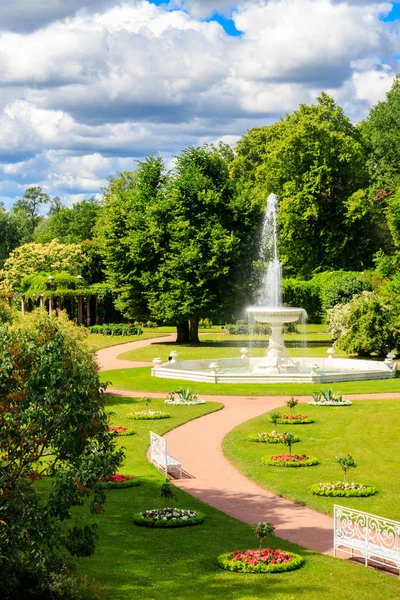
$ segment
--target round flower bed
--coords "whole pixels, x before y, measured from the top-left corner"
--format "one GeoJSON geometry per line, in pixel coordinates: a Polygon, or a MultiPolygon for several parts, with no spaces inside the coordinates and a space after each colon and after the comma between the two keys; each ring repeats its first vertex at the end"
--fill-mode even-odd
{"type": "Polygon", "coordinates": [[[134,514],[133,519],[137,525],[151,527],[161,527],[170,528],[196,525],[203,522],[205,517],[203,513],[197,511],[167,507],[158,509],[146,510],[142,512],[134,514]]]}
{"type": "Polygon", "coordinates": [[[266,456],[261,458],[262,462],[267,465],[281,467],[304,467],[317,465],[319,461],[317,458],[304,454],[300,455],[294,454],[282,454],[280,455],[266,456]]]}
{"type": "Polygon", "coordinates": [[[190,406],[194,405],[205,404],[206,400],[197,399],[188,401],[183,400],[179,398],[173,400],[172,399],[168,399],[163,402],[167,405],[176,406],[190,406]]]}
{"type": "MultiPolygon", "coordinates": [[[[306,424],[315,423],[314,419],[308,417],[304,415],[292,415],[288,414],[290,415],[280,415],[279,420],[278,418],[277,423],[282,424],[306,424]]],[[[269,421],[272,422],[274,421],[269,417],[268,416],[269,421]]]]}
{"type": "Polygon", "coordinates": [[[328,400],[322,399],[318,401],[312,400],[308,402],[309,405],[318,406],[349,406],[353,403],[349,400],[344,400],[346,399],[336,401],[334,400],[328,400]]]}
{"type": "Polygon", "coordinates": [[[130,476],[119,474],[114,474],[109,479],[103,480],[98,483],[99,486],[105,489],[116,489],[133,487],[139,485],[139,481],[132,476],[130,476]]]}
{"type": "MultiPolygon", "coordinates": [[[[249,440],[254,442],[275,444],[280,443],[284,443],[284,437],[285,433],[279,433],[275,431],[269,432],[271,433],[266,433],[250,434],[248,437],[249,440]]],[[[298,436],[294,436],[293,443],[300,442],[300,438],[298,436]]]]}
{"type": "Polygon", "coordinates": [[[142,411],[140,412],[133,412],[128,414],[127,417],[132,419],[139,420],[157,420],[161,419],[170,418],[169,414],[162,411],[142,411]]]}
{"type": "Polygon", "coordinates": [[[247,550],[244,552],[237,551],[220,555],[217,560],[220,567],[226,570],[239,572],[252,573],[274,573],[294,570],[302,566],[305,562],[303,557],[293,553],[268,548],[260,550],[247,550]]]}
{"type": "Polygon", "coordinates": [[[366,486],[354,482],[346,483],[340,482],[314,484],[311,488],[312,493],[320,496],[343,497],[365,497],[375,495],[377,492],[376,488],[370,486],[366,486]]]}
{"type": "Polygon", "coordinates": [[[130,428],[121,426],[109,426],[108,428],[110,432],[116,433],[117,435],[122,436],[127,436],[134,435],[134,430],[130,428]]]}

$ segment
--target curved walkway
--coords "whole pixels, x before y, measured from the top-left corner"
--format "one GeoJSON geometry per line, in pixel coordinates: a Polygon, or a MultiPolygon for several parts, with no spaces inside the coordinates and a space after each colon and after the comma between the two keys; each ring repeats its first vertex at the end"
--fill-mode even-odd
{"type": "Polygon", "coordinates": [[[117,358],[119,354],[146,347],[154,343],[162,343],[175,341],[175,334],[170,334],[163,337],[152,338],[145,340],[134,341],[105,348],[100,350],[96,353],[96,357],[100,371],[109,370],[114,370],[128,368],[134,368],[148,366],[153,366],[152,362],[144,361],[146,362],[125,360],[117,358]]]}
{"type": "MultiPolygon", "coordinates": [[[[282,406],[289,396],[262,396],[258,397],[203,395],[206,400],[223,402],[224,406],[223,410],[206,415],[177,428],[167,434],[169,454],[182,459],[185,471],[189,474],[188,478],[173,481],[177,486],[208,504],[245,523],[252,524],[262,521],[271,521],[276,527],[276,535],[309,549],[328,555],[333,555],[333,518],[275,495],[253,483],[235,469],[224,456],[221,449],[224,437],[236,426],[268,411],[282,406]]],[[[130,368],[150,364],[118,360],[117,356],[122,353],[121,346],[116,346],[99,351],[98,356],[102,369],[130,368]]],[[[122,346],[125,351],[150,345],[151,343],[172,340],[168,337],[129,343],[122,346]]],[[[399,392],[389,394],[364,394],[350,397],[354,399],[379,399],[400,398],[399,392]]],[[[143,397],[143,392],[111,389],[110,394],[133,397],[143,397]]],[[[146,396],[161,398],[166,394],[146,392],[146,396]]]]}

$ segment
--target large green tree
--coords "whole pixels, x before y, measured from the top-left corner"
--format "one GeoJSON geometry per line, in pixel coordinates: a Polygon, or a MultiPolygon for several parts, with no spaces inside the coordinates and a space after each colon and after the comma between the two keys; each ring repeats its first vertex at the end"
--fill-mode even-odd
{"type": "Polygon", "coordinates": [[[48,216],[40,221],[34,232],[34,241],[42,243],[47,243],[53,239],[57,239],[64,244],[78,243],[93,238],[94,229],[100,208],[99,204],[95,198],[92,198],[75,203],[71,208],[62,205],[53,198],[48,216]]]}
{"type": "Polygon", "coordinates": [[[260,200],[243,191],[239,194],[239,184],[229,175],[229,165],[233,156],[231,150],[225,146],[205,146],[200,148],[189,147],[177,157],[173,171],[166,175],[161,158],[148,157],[134,173],[125,173],[111,181],[104,197],[104,208],[99,232],[109,277],[112,283],[119,291],[119,306],[127,316],[136,317],[146,314],[159,321],[174,322],[178,325],[179,339],[198,342],[198,321],[204,316],[215,320],[228,318],[251,297],[252,270],[261,204],[260,200]]]}
{"type": "Polygon", "coordinates": [[[1,328],[0,369],[0,522],[0,597],[5,600],[20,598],[73,598],[68,577],[71,556],[88,556],[93,552],[96,535],[94,526],[71,523],[73,506],[85,506],[93,513],[102,513],[105,498],[104,491],[96,484],[102,479],[115,473],[123,458],[123,452],[116,448],[115,436],[108,430],[108,418],[105,409],[104,387],[100,384],[96,365],[77,328],[65,318],[52,319],[40,312],[24,318],[21,323],[1,328]],[[55,586],[54,595],[49,591],[55,586]]]}
{"type": "Polygon", "coordinates": [[[279,195],[280,254],[286,274],[309,277],[316,270],[342,269],[359,269],[370,265],[374,252],[380,248],[379,229],[380,215],[374,196],[368,189],[368,176],[365,164],[366,156],[360,133],[343,112],[327,94],[323,93],[315,105],[301,105],[299,109],[273,125],[252,129],[237,144],[237,156],[232,165],[232,173],[254,191],[265,198],[271,191],[279,195]]]}

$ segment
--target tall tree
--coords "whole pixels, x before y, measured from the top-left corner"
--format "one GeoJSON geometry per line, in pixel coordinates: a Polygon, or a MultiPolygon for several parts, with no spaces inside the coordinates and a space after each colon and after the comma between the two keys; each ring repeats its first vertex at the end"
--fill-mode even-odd
{"type": "Polygon", "coordinates": [[[336,269],[358,269],[371,265],[373,253],[380,248],[380,240],[376,238],[380,216],[368,187],[368,177],[365,165],[365,153],[360,134],[343,112],[327,94],[323,93],[315,105],[301,105],[299,109],[273,125],[250,130],[238,143],[237,156],[232,165],[232,172],[243,184],[264,197],[273,191],[279,195],[280,252],[286,273],[309,277],[315,270],[336,269]]]}
{"type": "Polygon", "coordinates": [[[48,217],[40,221],[34,232],[34,240],[43,243],[56,239],[65,244],[78,243],[83,241],[92,239],[94,234],[94,228],[99,214],[100,208],[98,201],[92,197],[87,200],[83,200],[75,204],[70,208],[57,203],[52,205],[49,211],[48,217]]]}
{"type": "Polygon", "coordinates": [[[38,224],[41,218],[39,214],[41,205],[46,204],[50,202],[50,197],[44,192],[40,186],[34,186],[27,188],[22,198],[16,201],[13,206],[13,211],[16,213],[22,213],[26,215],[30,225],[30,233],[32,235],[35,228],[38,224]]]}
{"type": "Polygon", "coordinates": [[[189,147],[176,158],[174,170],[167,176],[161,159],[150,157],[140,164],[136,172],[123,174],[111,182],[105,195],[103,217],[100,232],[109,277],[120,293],[119,307],[129,316],[139,317],[142,311],[157,320],[178,323],[178,340],[198,342],[198,323],[200,318],[222,319],[231,318],[233,312],[251,300],[252,265],[257,237],[260,202],[245,193],[239,194],[237,183],[230,177],[229,170],[232,152],[224,146],[218,148],[205,146],[200,148],[189,147]]]}

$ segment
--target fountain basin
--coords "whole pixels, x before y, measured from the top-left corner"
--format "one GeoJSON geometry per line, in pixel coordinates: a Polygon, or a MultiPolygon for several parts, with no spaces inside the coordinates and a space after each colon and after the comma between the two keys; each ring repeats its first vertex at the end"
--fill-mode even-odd
{"type": "Polygon", "coordinates": [[[329,383],[349,381],[380,379],[390,379],[396,376],[397,364],[381,361],[332,358],[302,358],[292,359],[293,368],[287,369],[276,367],[266,370],[257,370],[257,366],[265,361],[265,356],[247,359],[239,358],[205,360],[178,360],[173,364],[167,362],[152,368],[152,376],[163,378],[212,383],[329,383]]]}
{"type": "Polygon", "coordinates": [[[275,307],[263,306],[252,306],[247,309],[248,314],[252,316],[257,322],[272,324],[279,324],[284,325],[284,324],[298,321],[301,317],[306,316],[306,311],[302,308],[279,306],[275,307]]]}

